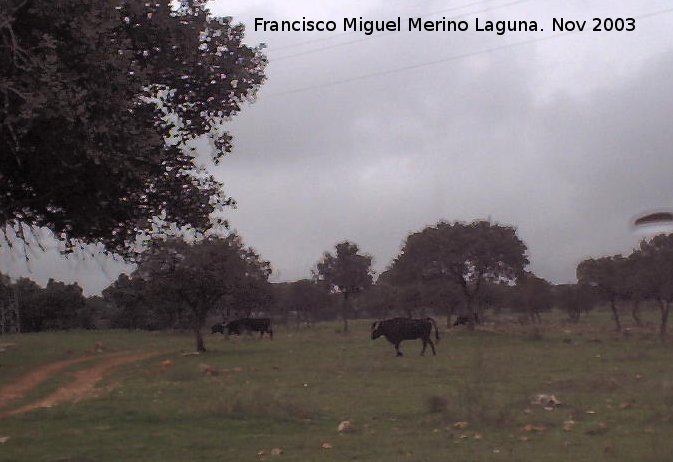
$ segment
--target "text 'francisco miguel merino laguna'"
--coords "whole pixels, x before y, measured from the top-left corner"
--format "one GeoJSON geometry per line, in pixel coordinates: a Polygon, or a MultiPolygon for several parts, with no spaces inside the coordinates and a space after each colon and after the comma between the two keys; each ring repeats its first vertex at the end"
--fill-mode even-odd
{"type": "MultiPolygon", "coordinates": [[[[399,17],[393,20],[368,20],[360,18],[343,18],[341,32],[361,32],[368,36],[378,32],[398,32],[403,31],[403,23],[409,32],[463,32],[471,30],[478,32],[492,32],[498,35],[503,35],[509,32],[534,32],[543,30],[535,20],[485,20],[475,17],[472,30],[469,21],[463,20],[449,20],[444,17],[440,20],[423,20],[423,18],[408,18],[405,22],[399,17]]],[[[593,30],[594,31],[635,31],[635,18],[593,18],[593,23],[588,27],[587,20],[576,20],[561,18],[552,18],[552,31],[556,32],[593,30]]],[[[255,18],[255,31],[287,32],[336,31],[338,27],[337,21],[327,20],[308,20],[304,17],[300,20],[266,20],[262,18],[255,18]]]]}

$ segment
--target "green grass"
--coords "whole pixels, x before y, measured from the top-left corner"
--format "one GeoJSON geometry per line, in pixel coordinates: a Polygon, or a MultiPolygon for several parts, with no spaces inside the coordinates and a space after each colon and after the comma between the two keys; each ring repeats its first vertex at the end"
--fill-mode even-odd
{"type": "MultiPolygon", "coordinates": [[[[339,323],[322,323],[311,329],[284,329],[276,326],[274,341],[240,338],[227,341],[221,336],[206,336],[207,354],[186,357],[180,353],[194,350],[190,334],[100,331],[28,335],[2,338],[18,345],[0,354],[0,385],[10,382],[40,364],[81,355],[101,340],[108,351],[158,351],[161,356],[115,369],[104,380],[97,398],[0,420],[0,435],[11,438],[0,446],[0,461],[249,461],[274,459],[292,461],[501,461],[665,461],[673,454],[673,346],[659,342],[655,333],[643,329],[627,338],[610,333],[609,319],[592,313],[590,323],[577,326],[548,326],[533,336],[526,327],[475,332],[456,331],[443,334],[436,356],[419,357],[420,341],[402,343],[405,357],[395,358],[393,347],[384,340],[370,341],[367,321],[353,322],[350,335],[338,333],[339,323]],[[533,393],[553,393],[564,403],[550,412],[528,403],[533,393]],[[341,435],[336,430],[340,420],[352,420],[356,431],[341,435]],[[527,424],[546,427],[542,433],[527,433],[521,430],[527,424]],[[276,447],[283,449],[283,456],[257,455],[276,447]],[[570,433],[563,430],[563,422],[571,419],[577,422],[570,433]],[[205,365],[220,371],[215,377],[202,374],[205,365]],[[171,359],[173,368],[162,368],[161,361],[171,359]],[[454,428],[457,421],[469,422],[465,429],[454,428]],[[320,449],[323,442],[331,442],[333,449],[320,449]]],[[[56,387],[54,382],[31,394],[31,398],[56,387]]]]}

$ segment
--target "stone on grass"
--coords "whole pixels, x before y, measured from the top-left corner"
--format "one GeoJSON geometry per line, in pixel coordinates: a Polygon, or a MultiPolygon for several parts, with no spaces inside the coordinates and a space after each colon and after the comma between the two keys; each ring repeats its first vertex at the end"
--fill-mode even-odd
{"type": "Polygon", "coordinates": [[[576,424],[577,423],[573,420],[565,420],[563,424],[563,430],[567,432],[569,432],[573,430],[576,424]]]}
{"type": "Polygon", "coordinates": [[[521,430],[527,433],[540,433],[545,432],[546,428],[544,425],[540,425],[526,424],[521,430]]]}
{"type": "Polygon", "coordinates": [[[354,431],[354,427],[351,421],[347,420],[343,420],[345,421],[340,422],[336,430],[340,433],[347,433],[352,432],[354,431]]]}
{"type": "Polygon", "coordinates": [[[609,428],[607,424],[603,422],[599,422],[591,428],[586,431],[586,434],[591,435],[601,435],[605,433],[609,430],[609,428]]]}
{"type": "Polygon", "coordinates": [[[546,408],[555,406],[559,406],[563,403],[554,395],[552,394],[535,394],[531,399],[530,404],[535,405],[540,405],[546,408]]]}
{"type": "Polygon", "coordinates": [[[199,365],[199,368],[202,374],[208,376],[215,376],[219,375],[219,371],[215,368],[207,364],[203,363],[199,365]]]}

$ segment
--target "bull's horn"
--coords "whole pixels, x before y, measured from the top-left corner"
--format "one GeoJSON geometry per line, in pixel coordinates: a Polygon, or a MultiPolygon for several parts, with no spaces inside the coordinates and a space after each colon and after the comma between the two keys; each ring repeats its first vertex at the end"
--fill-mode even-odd
{"type": "Polygon", "coordinates": [[[371,330],[370,328],[371,331],[375,330],[376,327],[378,323],[378,321],[374,322],[373,322],[371,326],[371,330]]]}

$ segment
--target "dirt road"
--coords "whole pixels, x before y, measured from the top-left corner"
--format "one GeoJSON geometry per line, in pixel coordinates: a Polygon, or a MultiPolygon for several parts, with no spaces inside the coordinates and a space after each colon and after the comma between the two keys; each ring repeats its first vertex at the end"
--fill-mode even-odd
{"type": "Polygon", "coordinates": [[[158,353],[137,353],[122,352],[96,356],[86,356],[68,360],[60,361],[46,365],[22,377],[15,382],[0,388],[0,409],[5,408],[14,402],[22,398],[28,393],[42,383],[48,380],[70,366],[87,362],[93,362],[91,366],[74,373],[75,379],[71,382],[59,388],[48,396],[15,409],[0,412],[0,417],[5,417],[25,413],[35,409],[51,407],[63,402],[76,402],[86,398],[93,394],[96,386],[110,369],[123,365],[142,360],[158,355],[158,353]]]}

